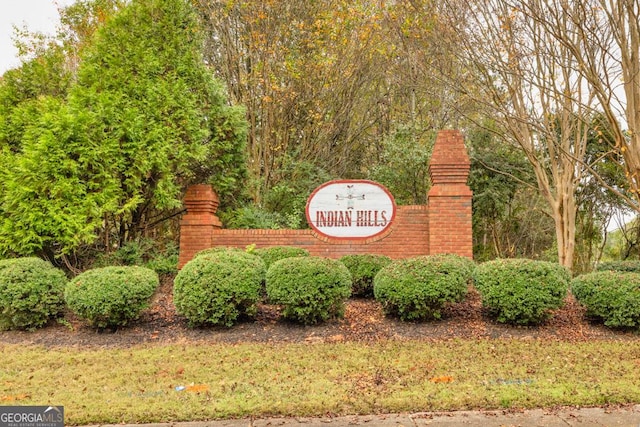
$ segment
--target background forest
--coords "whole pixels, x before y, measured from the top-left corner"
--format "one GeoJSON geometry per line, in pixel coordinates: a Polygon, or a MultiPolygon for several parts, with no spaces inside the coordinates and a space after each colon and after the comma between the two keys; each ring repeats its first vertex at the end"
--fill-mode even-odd
{"type": "Polygon", "coordinates": [[[176,249],[182,196],[188,185],[209,181],[221,196],[220,217],[228,228],[303,228],[305,200],[314,188],[329,179],[367,178],[384,184],[400,204],[424,204],[429,186],[428,167],[431,146],[438,129],[455,128],[463,130],[472,162],[474,253],[479,262],[503,256],[555,260],[577,272],[590,271],[599,260],[639,258],[640,223],[632,221],[606,240],[613,218],[640,210],[640,8],[638,0],[588,0],[572,4],[559,0],[483,0],[470,4],[458,0],[356,1],[79,0],[61,12],[62,24],[55,38],[23,32],[17,38],[24,63],[2,75],[0,87],[0,256],[39,255],[78,271],[103,262],[133,263],[143,258],[169,257],[176,249]]]}

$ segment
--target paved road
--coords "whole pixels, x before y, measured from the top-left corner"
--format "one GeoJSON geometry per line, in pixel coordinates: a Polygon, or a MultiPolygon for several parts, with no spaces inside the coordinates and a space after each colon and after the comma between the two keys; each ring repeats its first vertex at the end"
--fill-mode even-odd
{"type": "Polygon", "coordinates": [[[562,409],[547,410],[537,409],[520,412],[486,411],[431,412],[408,414],[369,415],[322,418],[281,418],[247,419],[213,421],[147,424],[143,426],[120,425],[108,427],[289,427],[297,426],[312,427],[342,427],[359,426],[382,427],[418,427],[435,426],[452,427],[457,426],[468,427],[604,427],[622,426],[627,427],[640,427],[640,405],[618,409],[598,408],[562,409]]]}

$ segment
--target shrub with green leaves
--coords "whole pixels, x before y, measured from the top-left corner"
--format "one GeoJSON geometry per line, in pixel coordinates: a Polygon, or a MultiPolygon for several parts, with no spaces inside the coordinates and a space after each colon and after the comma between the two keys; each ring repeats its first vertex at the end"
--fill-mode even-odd
{"type": "Polygon", "coordinates": [[[567,293],[571,276],[567,269],[556,263],[526,259],[498,259],[480,264],[475,270],[473,275],[475,284],[482,297],[483,305],[498,322],[519,325],[534,325],[542,323],[550,317],[551,311],[562,306],[567,293]]]}
{"type": "Polygon", "coordinates": [[[161,246],[158,241],[146,238],[136,241],[130,241],[125,243],[114,251],[99,253],[92,264],[92,268],[100,268],[110,266],[141,266],[152,269],[160,275],[177,273],[179,249],[175,243],[169,242],[161,246]]]}
{"type": "Polygon", "coordinates": [[[621,328],[640,329],[640,273],[616,271],[603,271],[585,274],[574,278],[571,283],[572,292],[578,301],[587,308],[587,315],[603,321],[605,325],[614,328],[621,328]]]}
{"type": "Polygon", "coordinates": [[[160,275],[165,275],[176,274],[178,270],[179,250],[177,245],[169,245],[164,251],[155,253],[142,265],[153,270],[160,275]]]}
{"type": "Polygon", "coordinates": [[[355,254],[351,255],[345,255],[339,259],[349,270],[352,276],[352,295],[357,296],[369,297],[373,296],[373,281],[377,273],[384,267],[391,263],[392,260],[388,256],[371,254],[355,254]]]}
{"type": "Polygon", "coordinates": [[[23,329],[32,330],[42,326],[50,319],[60,314],[64,307],[63,291],[68,279],[62,271],[54,267],[51,263],[35,257],[0,260],[0,330],[11,329],[23,329]]]}
{"type": "Polygon", "coordinates": [[[345,301],[351,294],[351,276],[347,268],[339,260],[315,256],[286,258],[273,263],[267,272],[266,281],[267,294],[270,302],[283,306],[282,317],[305,324],[314,324],[335,317],[340,317],[344,316],[345,301]]]}
{"type": "Polygon", "coordinates": [[[640,273],[640,261],[636,260],[625,260],[623,261],[615,261],[599,263],[596,268],[597,271],[610,271],[629,272],[633,272],[640,273]]]}
{"type": "Polygon", "coordinates": [[[381,303],[386,314],[396,316],[403,320],[427,320],[440,319],[442,315],[442,309],[448,304],[462,301],[466,296],[470,279],[475,263],[470,259],[456,255],[448,254],[423,256],[396,260],[380,270],[374,279],[374,297],[381,303]]]}
{"type": "Polygon", "coordinates": [[[150,299],[159,285],[159,279],[156,272],[148,268],[137,266],[110,266],[85,271],[70,281],[66,286],[64,296],[69,309],[92,326],[99,329],[114,328],[125,326],[133,320],[137,319],[143,310],[148,307],[150,299]]]}
{"type": "Polygon", "coordinates": [[[214,247],[202,250],[198,252],[194,255],[194,259],[198,257],[220,253],[234,252],[241,253],[245,253],[246,251],[240,248],[221,246],[217,246],[219,247],[214,247]]]}
{"type": "Polygon", "coordinates": [[[181,269],[174,280],[174,303],[178,313],[186,317],[191,326],[209,325],[230,327],[242,316],[253,317],[257,312],[257,304],[260,299],[266,272],[264,261],[259,257],[240,250],[231,249],[214,251],[196,256],[181,269]]]}
{"type": "Polygon", "coordinates": [[[291,246],[272,246],[274,247],[258,248],[253,251],[254,254],[262,258],[265,263],[267,270],[276,261],[287,258],[296,257],[309,256],[309,252],[305,249],[291,246]]]}

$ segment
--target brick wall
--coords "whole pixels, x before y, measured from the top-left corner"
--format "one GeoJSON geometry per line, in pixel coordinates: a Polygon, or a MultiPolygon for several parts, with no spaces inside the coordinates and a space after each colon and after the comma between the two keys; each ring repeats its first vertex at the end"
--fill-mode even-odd
{"type": "Polygon", "coordinates": [[[472,193],[467,183],[470,166],[470,162],[461,133],[455,130],[446,130],[438,133],[431,159],[429,170],[432,185],[428,195],[427,204],[429,212],[429,240],[431,253],[453,253],[472,258],[472,193]]]}
{"type": "Polygon", "coordinates": [[[201,250],[216,246],[229,246],[243,248],[249,245],[264,247],[285,245],[305,248],[313,255],[337,258],[347,254],[384,254],[394,259],[439,253],[454,253],[472,258],[471,209],[471,192],[466,183],[470,165],[461,133],[447,130],[438,133],[430,166],[432,187],[428,195],[428,204],[424,206],[398,206],[394,223],[384,234],[367,240],[339,240],[326,238],[310,230],[224,230],[216,214],[218,199],[212,188],[206,185],[198,185],[188,188],[184,201],[187,212],[181,221],[179,268],[201,250]]]}

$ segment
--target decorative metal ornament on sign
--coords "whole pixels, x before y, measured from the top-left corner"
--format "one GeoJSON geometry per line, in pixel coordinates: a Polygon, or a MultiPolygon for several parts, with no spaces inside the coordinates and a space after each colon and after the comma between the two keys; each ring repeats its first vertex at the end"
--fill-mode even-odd
{"type": "Polygon", "coordinates": [[[368,239],[384,233],[391,225],[395,217],[396,207],[394,198],[384,186],[375,182],[366,180],[334,180],[326,183],[315,189],[308,199],[306,207],[306,214],[308,222],[312,229],[321,235],[336,239],[368,239]]]}

